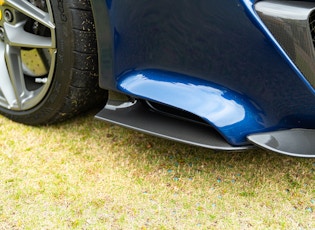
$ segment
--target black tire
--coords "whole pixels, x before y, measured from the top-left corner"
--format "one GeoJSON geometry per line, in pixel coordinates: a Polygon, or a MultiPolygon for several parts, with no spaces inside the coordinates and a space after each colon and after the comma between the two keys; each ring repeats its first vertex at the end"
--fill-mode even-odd
{"type": "MultiPolygon", "coordinates": [[[[1,57],[0,62],[6,62],[7,72],[10,77],[13,91],[6,93],[0,87],[0,113],[12,120],[26,124],[35,125],[49,124],[62,121],[96,106],[100,106],[106,103],[106,92],[98,87],[98,68],[96,34],[89,0],[72,0],[62,1],[48,0],[44,1],[32,0],[25,1],[23,4],[17,3],[18,6],[10,5],[0,6],[4,16],[10,9],[12,16],[28,20],[22,28],[36,38],[45,38],[51,46],[42,46],[36,47],[31,40],[26,40],[26,48],[24,43],[15,46],[10,38],[5,37],[0,41],[3,53],[12,46],[8,56],[1,57]],[[32,16],[25,13],[24,3],[27,7],[31,4],[41,11],[46,12],[50,19],[37,22],[35,10],[32,16]],[[20,50],[21,59],[14,58],[13,50],[20,50]],[[39,62],[38,66],[45,66],[37,69],[28,62],[39,62]],[[21,66],[18,71],[12,71],[11,66],[21,66]],[[13,75],[22,75],[22,88],[19,83],[20,78],[13,75]],[[17,99],[11,99],[15,95],[17,99]],[[43,26],[43,22],[48,24],[43,26]],[[19,61],[23,63],[14,63],[19,61]]],[[[4,18],[0,24],[5,36],[9,36],[6,30],[8,24],[17,22],[4,18]]],[[[1,69],[0,71],[0,83],[11,89],[6,79],[1,79],[1,69]]]]}

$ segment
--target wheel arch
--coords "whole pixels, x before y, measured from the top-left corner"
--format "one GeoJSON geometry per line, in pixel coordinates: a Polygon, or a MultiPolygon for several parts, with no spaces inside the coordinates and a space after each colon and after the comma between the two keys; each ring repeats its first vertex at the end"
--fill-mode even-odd
{"type": "Polygon", "coordinates": [[[105,88],[106,82],[111,80],[114,72],[113,69],[113,58],[114,54],[113,47],[113,40],[109,14],[110,3],[105,0],[90,0],[91,5],[94,19],[96,35],[97,43],[98,60],[99,74],[99,85],[101,88],[105,88]]]}

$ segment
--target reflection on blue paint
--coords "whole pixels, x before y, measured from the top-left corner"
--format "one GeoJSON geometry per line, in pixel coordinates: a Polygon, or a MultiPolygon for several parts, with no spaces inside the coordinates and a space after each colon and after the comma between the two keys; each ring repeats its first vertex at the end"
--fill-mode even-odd
{"type": "Polygon", "coordinates": [[[229,139],[229,143],[237,144],[245,142],[245,132],[247,135],[249,126],[256,129],[260,126],[258,121],[260,120],[258,116],[259,112],[248,102],[240,95],[221,86],[213,84],[194,78],[178,74],[166,72],[149,70],[137,71],[128,74],[120,78],[118,89],[131,95],[153,101],[157,101],[192,113],[200,117],[216,128],[229,139]]]}
{"type": "Polygon", "coordinates": [[[228,125],[232,125],[243,120],[245,117],[245,111],[242,105],[238,104],[235,100],[226,98],[225,99],[224,92],[218,89],[203,85],[195,85],[191,83],[186,84],[181,82],[174,82],[158,81],[155,79],[150,79],[141,73],[126,79],[121,86],[122,88],[126,89],[130,92],[137,92],[140,90],[142,95],[144,95],[148,98],[163,101],[163,103],[170,103],[170,100],[176,103],[178,107],[187,111],[193,110],[194,113],[204,118],[207,118],[218,127],[223,127],[228,125]],[[193,96],[197,91],[199,96],[193,96]],[[233,114],[233,116],[229,116],[229,114],[233,114]]]}

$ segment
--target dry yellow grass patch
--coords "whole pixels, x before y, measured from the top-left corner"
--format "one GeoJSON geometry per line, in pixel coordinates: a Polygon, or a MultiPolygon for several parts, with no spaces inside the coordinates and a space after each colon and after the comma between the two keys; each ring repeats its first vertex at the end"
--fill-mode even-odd
{"type": "Polygon", "coordinates": [[[180,144],[152,137],[94,120],[91,114],[56,126],[42,127],[30,127],[14,123],[4,118],[0,118],[0,229],[267,229],[315,229],[315,161],[311,159],[301,159],[282,156],[260,150],[239,153],[215,152],[205,149],[180,144]]]}

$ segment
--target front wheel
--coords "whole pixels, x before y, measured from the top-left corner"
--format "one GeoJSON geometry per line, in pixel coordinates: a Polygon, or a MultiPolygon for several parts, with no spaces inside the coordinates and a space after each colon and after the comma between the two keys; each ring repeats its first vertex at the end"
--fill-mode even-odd
{"type": "Polygon", "coordinates": [[[102,103],[106,102],[106,93],[98,88],[97,50],[94,25],[89,0],[73,0],[65,1],[43,0],[0,0],[0,113],[15,121],[27,124],[35,125],[48,124],[63,120],[102,103]]]}

